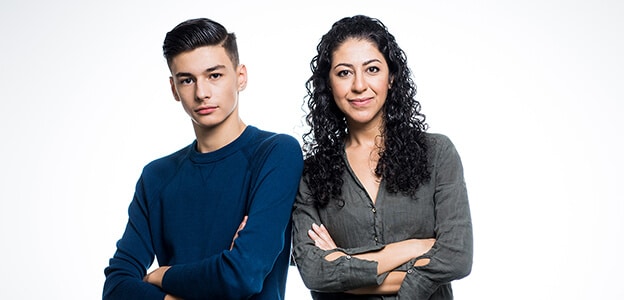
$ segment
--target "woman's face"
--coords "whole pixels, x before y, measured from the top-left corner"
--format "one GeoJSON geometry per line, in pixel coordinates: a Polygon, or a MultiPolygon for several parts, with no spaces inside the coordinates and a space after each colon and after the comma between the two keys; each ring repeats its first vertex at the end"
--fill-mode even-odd
{"type": "Polygon", "coordinates": [[[388,65],[383,55],[377,48],[376,44],[364,39],[350,38],[340,45],[332,54],[329,76],[330,85],[334,100],[341,111],[345,114],[348,126],[352,128],[356,126],[380,126],[382,119],[382,111],[391,83],[391,78],[388,65]]]}

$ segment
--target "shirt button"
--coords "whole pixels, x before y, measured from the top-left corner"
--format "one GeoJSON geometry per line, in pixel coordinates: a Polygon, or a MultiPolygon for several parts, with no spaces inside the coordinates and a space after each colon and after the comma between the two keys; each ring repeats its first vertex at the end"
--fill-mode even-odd
{"type": "Polygon", "coordinates": [[[351,256],[350,255],[346,255],[346,259],[349,260],[351,259],[351,256]]]}
{"type": "Polygon", "coordinates": [[[413,270],[412,269],[408,269],[407,272],[408,274],[412,274],[413,272],[413,270]]]}
{"type": "Polygon", "coordinates": [[[373,208],[370,210],[374,213],[376,213],[376,210],[377,209],[373,208]]]}

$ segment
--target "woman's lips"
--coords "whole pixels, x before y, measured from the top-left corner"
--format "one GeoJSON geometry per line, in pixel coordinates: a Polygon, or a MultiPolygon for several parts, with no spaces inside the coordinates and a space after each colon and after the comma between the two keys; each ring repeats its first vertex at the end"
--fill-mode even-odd
{"type": "Polygon", "coordinates": [[[372,98],[355,98],[357,99],[353,99],[349,100],[349,104],[350,103],[355,106],[363,106],[371,102],[372,98]]]}

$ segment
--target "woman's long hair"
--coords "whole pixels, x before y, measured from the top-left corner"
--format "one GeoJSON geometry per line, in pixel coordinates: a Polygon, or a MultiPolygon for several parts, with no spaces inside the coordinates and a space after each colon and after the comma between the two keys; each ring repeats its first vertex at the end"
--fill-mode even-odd
{"type": "Polygon", "coordinates": [[[382,22],[376,19],[360,15],[341,19],[333,25],[329,32],[324,35],[317,47],[318,54],[313,58],[310,64],[312,75],[306,83],[309,112],[305,119],[311,130],[303,135],[305,159],[304,176],[316,206],[324,207],[333,199],[343,202],[340,196],[343,183],[342,177],[347,167],[343,158],[345,142],[348,132],[345,116],[336,105],[329,84],[329,76],[332,54],[346,39],[353,38],[367,40],[376,44],[388,63],[393,81],[383,108],[382,146],[379,153],[380,157],[374,173],[385,180],[387,190],[392,193],[402,192],[408,195],[414,195],[418,188],[431,177],[427,158],[427,145],[424,139],[424,132],[427,128],[424,115],[420,113],[420,103],[415,99],[416,87],[412,79],[405,54],[382,22]]]}

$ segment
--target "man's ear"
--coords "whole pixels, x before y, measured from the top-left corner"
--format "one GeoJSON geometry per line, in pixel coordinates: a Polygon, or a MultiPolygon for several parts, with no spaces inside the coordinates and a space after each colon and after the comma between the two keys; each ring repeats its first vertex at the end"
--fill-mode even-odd
{"type": "Polygon", "coordinates": [[[247,72],[246,67],[244,64],[240,64],[237,68],[238,80],[238,90],[239,92],[244,90],[246,88],[247,82],[247,72]]]}
{"type": "Polygon", "coordinates": [[[171,76],[168,78],[170,79],[170,83],[171,89],[173,96],[176,101],[180,101],[180,100],[177,93],[173,77],[171,76]]]}

